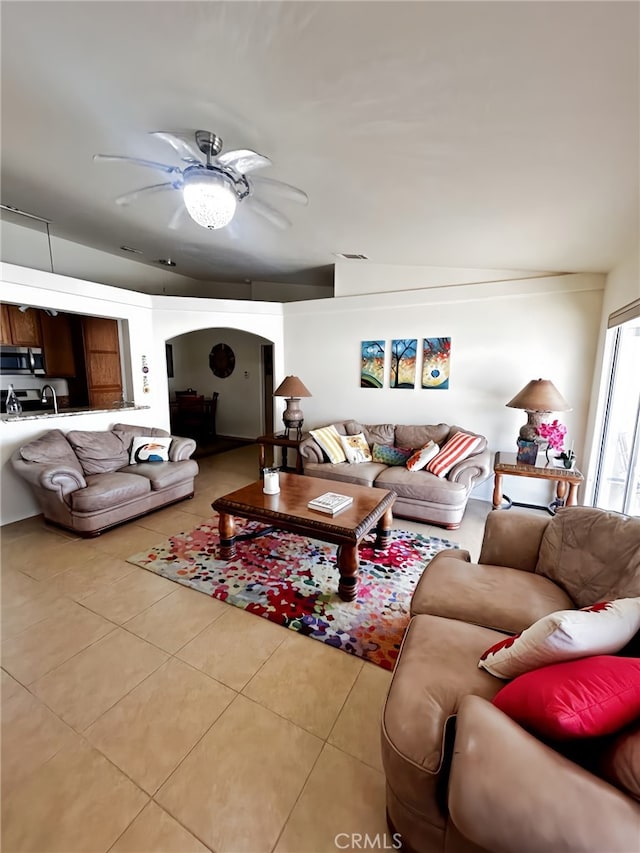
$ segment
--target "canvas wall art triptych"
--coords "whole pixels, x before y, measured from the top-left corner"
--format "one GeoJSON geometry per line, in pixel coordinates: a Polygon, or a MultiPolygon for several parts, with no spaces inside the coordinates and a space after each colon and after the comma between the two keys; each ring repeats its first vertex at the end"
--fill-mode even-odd
{"type": "MultiPolygon", "coordinates": [[[[390,388],[415,389],[416,379],[419,354],[421,359],[420,387],[424,389],[445,390],[449,388],[451,343],[451,337],[423,338],[421,350],[418,346],[418,339],[395,339],[391,341],[387,371],[390,388]]],[[[364,388],[384,388],[385,372],[385,341],[381,340],[361,341],[361,373],[360,386],[364,388]]]]}

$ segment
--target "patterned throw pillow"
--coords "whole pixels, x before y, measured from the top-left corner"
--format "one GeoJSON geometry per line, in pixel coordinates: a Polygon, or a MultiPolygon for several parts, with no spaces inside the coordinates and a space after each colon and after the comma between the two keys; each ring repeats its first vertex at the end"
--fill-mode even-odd
{"type": "Polygon", "coordinates": [[[373,461],[369,447],[363,432],[355,435],[339,436],[346,458],[349,463],[359,463],[373,461]]]}
{"type": "Polygon", "coordinates": [[[404,466],[413,452],[411,449],[386,445],[381,445],[374,442],[372,450],[372,461],[385,464],[389,466],[404,466]]]}
{"type": "Polygon", "coordinates": [[[471,435],[460,432],[456,432],[446,443],[439,452],[427,465],[426,470],[440,478],[444,478],[454,465],[468,457],[476,448],[481,443],[482,439],[478,436],[471,435]]]}
{"type": "Polygon", "coordinates": [[[478,666],[499,678],[510,679],[540,667],[588,656],[613,654],[621,650],[640,629],[640,596],[599,603],[583,609],[558,611],[543,617],[521,633],[504,639],[488,649],[481,657],[478,666]]]}
{"type": "Polygon", "coordinates": [[[171,442],[171,437],[145,436],[133,437],[131,448],[129,464],[134,464],[148,462],[164,462],[169,461],[169,449],[171,442]]]}
{"type": "Polygon", "coordinates": [[[339,463],[347,461],[340,439],[340,435],[334,425],[331,425],[326,427],[314,430],[310,430],[310,434],[326,454],[331,463],[339,463]]]}
{"type": "Polygon", "coordinates": [[[418,450],[414,452],[406,462],[407,469],[412,472],[424,469],[430,461],[436,457],[439,452],[439,447],[437,443],[430,441],[418,450]]]}

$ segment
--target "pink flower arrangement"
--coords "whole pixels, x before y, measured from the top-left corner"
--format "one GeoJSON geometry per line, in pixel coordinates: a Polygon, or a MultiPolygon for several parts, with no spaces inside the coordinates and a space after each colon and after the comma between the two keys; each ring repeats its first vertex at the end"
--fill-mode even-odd
{"type": "Polygon", "coordinates": [[[565,426],[556,419],[551,423],[543,423],[536,427],[536,433],[547,442],[547,447],[558,451],[562,451],[564,446],[564,438],[567,431],[565,426]]]}

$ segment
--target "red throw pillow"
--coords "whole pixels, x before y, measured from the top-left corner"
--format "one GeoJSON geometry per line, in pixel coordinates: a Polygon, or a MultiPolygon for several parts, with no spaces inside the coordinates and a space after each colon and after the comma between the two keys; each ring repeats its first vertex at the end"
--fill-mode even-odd
{"type": "Polygon", "coordinates": [[[500,690],[493,700],[494,705],[523,726],[534,733],[553,739],[570,739],[605,735],[613,733],[640,716],[640,658],[624,658],[616,656],[600,655],[539,668],[519,676],[500,690]]]}

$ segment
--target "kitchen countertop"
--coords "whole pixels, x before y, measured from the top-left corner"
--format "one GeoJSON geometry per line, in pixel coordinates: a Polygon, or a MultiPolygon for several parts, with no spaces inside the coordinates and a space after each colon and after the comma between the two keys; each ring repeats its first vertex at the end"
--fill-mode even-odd
{"type": "Polygon", "coordinates": [[[0,421],[14,423],[12,422],[23,421],[62,417],[74,415],[102,413],[114,413],[119,412],[151,409],[149,405],[130,405],[132,406],[115,407],[99,409],[88,407],[65,408],[56,413],[52,409],[30,412],[24,412],[18,415],[12,415],[4,414],[0,417],[0,421]]]}

